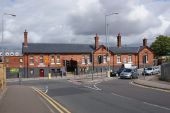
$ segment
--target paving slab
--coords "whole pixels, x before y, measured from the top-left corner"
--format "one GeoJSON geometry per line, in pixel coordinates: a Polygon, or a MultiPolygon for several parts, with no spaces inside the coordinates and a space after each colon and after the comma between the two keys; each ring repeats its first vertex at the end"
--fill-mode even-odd
{"type": "Polygon", "coordinates": [[[166,90],[170,90],[170,84],[165,82],[161,82],[157,79],[154,78],[157,76],[149,76],[151,77],[146,77],[146,79],[137,79],[133,81],[134,83],[145,86],[155,88],[166,90]]]}
{"type": "Polygon", "coordinates": [[[33,90],[32,88],[26,86],[14,85],[15,86],[10,86],[8,87],[6,92],[0,101],[0,113],[51,113],[51,112],[47,105],[42,101],[41,97],[36,94],[33,90]]]}

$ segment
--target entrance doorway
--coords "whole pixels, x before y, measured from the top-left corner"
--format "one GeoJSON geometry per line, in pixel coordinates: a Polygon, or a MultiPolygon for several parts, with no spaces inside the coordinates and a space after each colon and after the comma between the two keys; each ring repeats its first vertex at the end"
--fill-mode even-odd
{"type": "Polygon", "coordinates": [[[40,77],[44,77],[44,69],[40,69],[39,72],[40,77]]]}
{"type": "Polygon", "coordinates": [[[71,72],[75,74],[79,73],[78,72],[78,66],[77,61],[73,60],[66,60],[65,63],[67,72],[71,72]]]}

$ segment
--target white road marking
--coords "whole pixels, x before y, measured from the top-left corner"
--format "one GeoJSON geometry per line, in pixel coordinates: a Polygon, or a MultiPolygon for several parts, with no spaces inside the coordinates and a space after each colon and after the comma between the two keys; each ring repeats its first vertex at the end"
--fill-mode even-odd
{"type": "Polygon", "coordinates": [[[170,108],[158,105],[150,103],[143,101],[139,101],[139,100],[128,97],[124,96],[114,93],[112,93],[113,95],[123,98],[130,100],[133,100],[141,102],[144,104],[145,104],[155,107],[163,109],[168,110],[170,111],[170,108]]]}
{"type": "Polygon", "coordinates": [[[88,86],[84,86],[84,87],[89,88],[95,90],[102,90],[100,89],[94,85],[93,86],[93,87],[88,86]]]}
{"type": "Polygon", "coordinates": [[[153,104],[146,102],[142,102],[145,104],[156,107],[163,109],[168,110],[170,111],[170,108],[169,108],[162,106],[154,104],[153,104]]]}
{"type": "Polygon", "coordinates": [[[103,90],[99,88],[95,85],[92,85],[98,90],[103,90]]]}
{"type": "Polygon", "coordinates": [[[136,100],[129,97],[124,96],[114,93],[112,93],[113,95],[123,98],[130,100],[136,100]]]}

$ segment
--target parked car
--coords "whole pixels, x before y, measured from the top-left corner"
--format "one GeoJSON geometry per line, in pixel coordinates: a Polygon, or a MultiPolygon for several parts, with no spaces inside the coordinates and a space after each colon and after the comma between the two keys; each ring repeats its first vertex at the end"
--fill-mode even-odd
{"type": "Polygon", "coordinates": [[[142,74],[145,75],[143,74],[148,75],[152,75],[160,73],[160,68],[157,66],[154,67],[144,68],[144,70],[142,74]]]}
{"type": "Polygon", "coordinates": [[[160,72],[160,66],[154,66],[154,72],[155,74],[159,74],[160,72]]]}
{"type": "Polygon", "coordinates": [[[131,69],[125,68],[120,74],[120,78],[130,78],[130,79],[134,78],[138,78],[139,74],[138,75],[137,69],[131,69]]]}
{"type": "Polygon", "coordinates": [[[118,76],[120,76],[120,73],[126,68],[118,68],[120,69],[116,71],[118,76]]]}
{"type": "Polygon", "coordinates": [[[118,76],[118,75],[117,71],[113,70],[114,71],[110,72],[110,77],[114,77],[118,76]]]}

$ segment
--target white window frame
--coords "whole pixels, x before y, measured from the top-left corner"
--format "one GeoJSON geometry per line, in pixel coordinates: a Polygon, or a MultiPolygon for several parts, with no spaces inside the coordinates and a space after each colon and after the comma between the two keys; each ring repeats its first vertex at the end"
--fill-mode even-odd
{"type": "Polygon", "coordinates": [[[91,64],[90,60],[90,56],[91,55],[87,56],[87,64],[91,64]]]}
{"type": "Polygon", "coordinates": [[[128,55],[128,63],[132,63],[132,55],[128,55]]]}
{"type": "Polygon", "coordinates": [[[103,55],[103,63],[107,63],[107,56],[105,55],[103,55]]]}
{"type": "Polygon", "coordinates": [[[85,64],[85,55],[82,55],[82,64],[85,64]]]}
{"type": "Polygon", "coordinates": [[[117,61],[117,63],[121,63],[121,55],[116,55],[117,61]]]}
{"type": "Polygon", "coordinates": [[[53,55],[51,55],[51,64],[55,64],[55,56],[53,55]]]}
{"type": "Polygon", "coordinates": [[[40,55],[39,59],[39,63],[42,64],[44,63],[44,56],[42,55],[40,55]]]}
{"type": "Polygon", "coordinates": [[[29,64],[32,65],[34,65],[34,56],[30,56],[29,60],[29,64]]]}
{"type": "Polygon", "coordinates": [[[58,53],[57,57],[56,61],[57,59],[56,64],[60,64],[61,63],[60,60],[60,53],[59,55],[58,53]]]}

